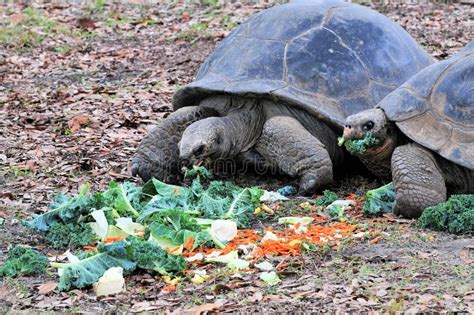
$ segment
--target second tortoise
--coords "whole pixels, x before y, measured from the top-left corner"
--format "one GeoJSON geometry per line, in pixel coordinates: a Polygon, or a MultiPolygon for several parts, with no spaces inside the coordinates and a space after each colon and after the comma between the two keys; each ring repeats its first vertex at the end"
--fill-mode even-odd
{"type": "Polygon", "coordinates": [[[396,194],[395,212],[407,218],[418,218],[425,208],[445,201],[449,194],[474,193],[474,40],[461,51],[450,58],[427,67],[396,90],[385,97],[377,107],[348,117],[343,137],[346,140],[363,139],[369,131],[374,138],[379,140],[379,144],[369,148],[359,157],[379,176],[392,177],[396,194]]]}

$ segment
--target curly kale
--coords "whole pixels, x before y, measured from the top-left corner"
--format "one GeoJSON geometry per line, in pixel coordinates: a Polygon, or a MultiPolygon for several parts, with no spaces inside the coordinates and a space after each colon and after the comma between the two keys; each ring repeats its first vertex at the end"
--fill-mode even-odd
{"type": "Polygon", "coordinates": [[[77,222],[77,220],[80,216],[91,212],[92,199],[87,195],[90,185],[86,184],[77,196],[72,197],[59,193],[49,207],[49,211],[43,214],[34,216],[32,220],[22,222],[23,224],[28,227],[35,230],[44,232],[48,231],[52,224],[56,222],[65,222],[63,223],[77,222]]]}
{"type": "Polygon", "coordinates": [[[54,248],[59,248],[76,247],[88,245],[93,243],[97,240],[97,236],[88,224],[65,224],[54,222],[50,227],[46,235],[46,239],[50,244],[54,248]]]}
{"type": "Polygon", "coordinates": [[[18,245],[9,250],[7,257],[4,263],[0,267],[0,277],[14,277],[22,275],[34,275],[44,273],[48,264],[48,258],[40,253],[33,249],[28,247],[23,247],[18,245]]]}
{"type": "Polygon", "coordinates": [[[363,154],[366,152],[367,148],[372,147],[380,143],[379,139],[375,138],[371,132],[367,132],[364,138],[359,140],[345,140],[344,138],[340,137],[338,142],[340,146],[344,144],[347,150],[352,154],[363,154]]]}
{"type": "Polygon", "coordinates": [[[419,219],[417,225],[423,228],[428,228],[440,231],[446,231],[455,234],[470,234],[474,233],[474,195],[452,195],[447,201],[431,207],[426,208],[419,219]]]}
{"type": "Polygon", "coordinates": [[[134,261],[138,267],[142,269],[155,271],[163,275],[168,275],[182,272],[187,268],[187,264],[183,256],[178,256],[169,254],[158,245],[140,238],[130,237],[126,240],[130,242],[129,244],[130,260],[134,261]]]}
{"type": "Polygon", "coordinates": [[[337,194],[329,190],[324,190],[323,193],[323,195],[318,197],[315,201],[314,204],[317,206],[325,207],[337,200],[337,194]]]}
{"type": "Polygon", "coordinates": [[[394,186],[392,182],[385,185],[367,192],[365,198],[365,202],[363,208],[363,213],[367,215],[381,215],[381,214],[393,211],[395,203],[395,195],[394,186]]]}

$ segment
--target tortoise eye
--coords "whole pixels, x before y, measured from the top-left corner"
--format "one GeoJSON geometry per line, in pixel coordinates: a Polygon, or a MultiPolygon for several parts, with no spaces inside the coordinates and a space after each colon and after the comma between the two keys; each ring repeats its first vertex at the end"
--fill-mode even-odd
{"type": "Polygon", "coordinates": [[[201,156],[204,152],[205,147],[202,144],[200,145],[196,148],[193,151],[194,156],[197,157],[201,156]]]}
{"type": "Polygon", "coordinates": [[[372,121],[368,121],[368,122],[364,124],[362,128],[364,131],[368,131],[372,130],[374,126],[374,122],[372,121]]]}

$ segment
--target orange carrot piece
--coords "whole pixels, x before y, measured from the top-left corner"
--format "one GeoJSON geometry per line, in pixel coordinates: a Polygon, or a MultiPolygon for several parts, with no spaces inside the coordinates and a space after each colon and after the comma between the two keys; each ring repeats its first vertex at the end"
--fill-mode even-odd
{"type": "Polygon", "coordinates": [[[189,236],[185,243],[184,244],[184,248],[188,250],[192,249],[194,242],[194,240],[192,236],[189,236]]]}

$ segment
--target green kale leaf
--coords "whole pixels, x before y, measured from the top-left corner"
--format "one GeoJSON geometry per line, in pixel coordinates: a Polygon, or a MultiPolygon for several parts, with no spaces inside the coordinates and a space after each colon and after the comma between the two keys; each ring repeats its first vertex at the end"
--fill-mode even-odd
{"type": "Polygon", "coordinates": [[[10,249],[6,258],[5,262],[0,267],[0,277],[14,277],[22,275],[34,275],[44,273],[48,264],[48,258],[35,250],[31,248],[17,245],[10,249]]]}
{"type": "Polygon", "coordinates": [[[59,248],[76,247],[83,246],[95,243],[98,239],[97,235],[96,235],[88,224],[74,224],[70,223],[66,224],[62,223],[54,222],[46,233],[46,239],[50,244],[54,248],[59,248]]]}
{"type": "Polygon", "coordinates": [[[81,215],[89,213],[91,210],[91,198],[86,195],[91,185],[85,184],[77,196],[73,197],[67,196],[62,194],[58,194],[50,206],[49,211],[43,214],[34,216],[32,220],[22,222],[24,225],[32,229],[43,232],[48,231],[51,225],[56,222],[75,223],[81,215]]]}
{"type": "Polygon", "coordinates": [[[417,223],[418,226],[424,228],[428,228],[439,231],[446,231],[455,234],[474,234],[474,195],[465,195],[452,195],[447,201],[431,207],[426,208],[423,212],[417,223]]]}
{"type": "Polygon", "coordinates": [[[61,291],[68,291],[74,288],[84,288],[93,284],[111,267],[122,267],[125,272],[130,272],[136,269],[136,263],[127,259],[122,256],[117,254],[117,247],[122,246],[124,256],[126,257],[126,249],[127,243],[123,242],[119,242],[118,244],[114,243],[115,247],[110,248],[106,246],[100,247],[101,251],[94,255],[81,260],[77,262],[67,263],[51,263],[51,266],[63,269],[59,281],[58,289],[61,291]]]}
{"type": "Polygon", "coordinates": [[[170,255],[159,246],[151,242],[135,237],[130,237],[126,239],[129,244],[130,259],[137,263],[137,266],[142,269],[155,271],[163,275],[169,275],[183,272],[186,268],[187,264],[183,256],[170,255]]]}
{"type": "Polygon", "coordinates": [[[339,138],[339,143],[340,145],[344,144],[349,153],[354,154],[363,154],[366,152],[367,148],[372,147],[380,143],[379,139],[375,138],[371,132],[367,132],[364,138],[359,140],[350,140],[344,141],[344,139],[343,138],[339,138]]]}
{"type": "Polygon", "coordinates": [[[395,204],[395,195],[394,186],[392,182],[376,189],[370,190],[366,193],[365,202],[363,208],[363,214],[370,215],[374,216],[384,214],[382,213],[392,212],[395,204]]]}
{"type": "Polygon", "coordinates": [[[337,194],[329,190],[324,190],[323,193],[323,195],[318,197],[315,201],[314,204],[317,206],[325,207],[337,200],[337,194]]]}

